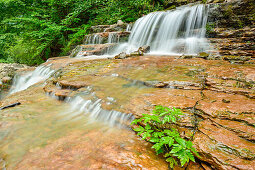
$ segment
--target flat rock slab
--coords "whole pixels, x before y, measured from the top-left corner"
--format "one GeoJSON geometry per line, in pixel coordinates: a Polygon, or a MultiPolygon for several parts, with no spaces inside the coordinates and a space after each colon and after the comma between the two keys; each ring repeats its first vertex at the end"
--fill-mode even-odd
{"type": "Polygon", "coordinates": [[[49,83],[45,86],[56,86],[53,84],[64,84],[62,89],[68,89],[68,86],[76,86],[73,90],[78,93],[89,87],[96,97],[100,99],[103,108],[109,110],[114,110],[126,113],[133,113],[135,117],[139,117],[145,113],[149,113],[155,105],[161,105],[181,108],[185,114],[176,125],[182,136],[192,139],[201,156],[201,160],[209,164],[200,163],[199,167],[223,169],[254,169],[255,139],[254,135],[255,127],[255,117],[254,80],[255,69],[254,64],[248,64],[238,65],[222,60],[205,60],[200,58],[182,59],[171,56],[138,56],[138,57],[116,60],[105,59],[88,61],[82,60],[67,64],[61,71],[61,76],[52,80],[52,84],[49,83]]]}

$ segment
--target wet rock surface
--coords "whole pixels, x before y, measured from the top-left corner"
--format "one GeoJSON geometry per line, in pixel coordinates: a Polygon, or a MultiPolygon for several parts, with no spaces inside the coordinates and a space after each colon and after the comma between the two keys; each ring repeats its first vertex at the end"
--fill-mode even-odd
{"type": "Polygon", "coordinates": [[[210,14],[208,19],[207,28],[207,36],[211,42],[213,46],[216,53],[220,55],[225,59],[230,61],[234,63],[241,64],[248,60],[247,56],[254,58],[255,54],[254,29],[255,31],[254,14],[255,11],[254,6],[254,2],[251,0],[232,0],[230,1],[226,1],[216,4],[212,4],[210,14]],[[238,62],[234,60],[240,60],[238,62]]]}
{"type": "Polygon", "coordinates": [[[31,67],[21,64],[13,63],[15,64],[10,64],[0,63],[0,82],[7,84],[11,84],[13,78],[17,72],[30,69],[31,67]]]}
{"type": "Polygon", "coordinates": [[[71,54],[70,57],[81,57],[93,55],[101,55],[107,52],[108,50],[113,49],[116,44],[98,44],[94,45],[80,45],[75,48],[71,54]]]}
{"type": "MultiPolygon", "coordinates": [[[[93,128],[84,131],[84,115],[78,115],[75,120],[60,123],[51,117],[52,113],[57,115],[64,102],[54,100],[64,100],[68,97],[73,97],[90,89],[95,98],[100,99],[103,109],[118,111],[124,113],[132,113],[137,119],[145,113],[149,113],[157,105],[181,108],[184,114],[176,124],[166,126],[165,128],[175,126],[183,137],[192,140],[201,157],[197,158],[197,163],[191,163],[183,168],[190,169],[237,169],[250,170],[255,169],[255,95],[254,26],[250,17],[244,17],[239,11],[251,9],[248,2],[238,0],[220,4],[214,14],[214,19],[218,19],[217,25],[211,27],[208,35],[214,47],[212,53],[201,53],[196,56],[147,56],[142,54],[147,53],[148,47],[130,54],[121,54],[113,59],[101,59],[91,60],[63,57],[49,59],[44,65],[51,64],[52,69],[59,69],[58,73],[46,81],[45,87],[34,85],[29,89],[10,96],[0,103],[3,106],[17,102],[22,102],[20,106],[2,111],[0,117],[0,139],[7,139],[1,140],[0,161],[0,167],[19,169],[65,169],[85,167],[89,169],[168,169],[167,163],[161,157],[157,157],[151,149],[151,145],[140,141],[131,131],[112,131],[93,128]],[[33,146],[27,146],[26,141],[35,138],[33,146]],[[50,94],[54,99],[50,99],[44,93],[50,94]],[[8,158],[5,154],[16,155],[8,158]],[[16,147],[17,143],[25,147],[16,147]],[[21,124],[28,120],[28,125],[21,124]],[[248,26],[242,28],[243,23],[248,26]],[[10,132],[10,137],[5,136],[10,132]],[[232,22],[226,22],[230,18],[232,22]],[[243,3],[249,5],[239,5],[243,3]],[[33,109],[29,109],[32,104],[33,109]],[[14,131],[9,129],[19,129],[14,131]],[[40,114],[45,116],[39,117],[40,114]]],[[[73,52],[71,56],[101,55],[116,45],[100,43],[126,41],[129,34],[126,23],[120,22],[113,25],[101,25],[91,27],[91,35],[85,37],[85,43],[96,42],[91,45],[79,45],[73,52]]],[[[8,74],[2,82],[9,82],[8,74]]],[[[179,1],[179,5],[188,3],[188,1],[179,1]]],[[[217,4],[224,1],[209,1],[217,4]]],[[[169,7],[178,4],[170,2],[169,7]]]]}
{"type": "Polygon", "coordinates": [[[144,113],[149,113],[155,105],[161,105],[181,108],[185,114],[180,121],[176,125],[182,135],[187,138],[192,139],[201,156],[200,160],[199,167],[203,167],[217,169],[254,169],[255,149],[254,137],[255,125],[255,102],[254,95],[255,91],[254,87],[255,73],[254,64],[244,64],[240,65],[231,63],[223,60],[207,60],[200,58],[183,59],[169,56],[139,56],[120,60],[112,60],[106,59],[76,62],[62,70],[61,76],[50,82],[45,86],[55,88],[57,83],[63,82],[70,84],[77,82],[85,82],[83,86],[72,88],[63,86],[62,89],[72,89],[74,93],[81,90],[85,87],[91,87],[96,96],[101,99],[103,108],[109,110],[113,109],[125,113],[132,113],[138,118],[144,113]],[[113,99],[109,102],[109,97],[113,99]]]}

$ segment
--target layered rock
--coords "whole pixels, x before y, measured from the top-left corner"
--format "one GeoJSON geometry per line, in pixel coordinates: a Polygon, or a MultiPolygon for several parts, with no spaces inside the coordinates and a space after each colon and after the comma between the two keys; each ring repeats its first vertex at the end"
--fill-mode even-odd
{"type": "Polygon", "coordinates": [[[130,32],[126,31],[120,31],[118,32],[102,32],[90,34],[86,35],[84,39],[84,44],[99,44],[112,43],[116,43],[127,42],[130,34],[130,32]]]}
{"type": "Polygon", "coordinates": [[[0,87],[5,89],[6,87],[7,89],[12,82],[12,80],[17,72],[26,71],[34,68],[21,64],[15,64],[17,63],[12,64],[9,64],[1,63],[0,66],[0,87]]]}
{"type": "Polygon", "coordinates": [[[182,136],[192,140],[201,157],[199,159],[199,165],[194,165],[198,169],[203,167],[217,169],[254,169],[253,163],[255,158],[255,140],[254,136],[255,110],[254,64],[236,65],[224,60],[206,60],[199,58],[182,59],[168,56],[139,56],[120,60],[99,60],[78,62],[66,67],[62,72],[60,77],[48,82],[45,89],[56,89],[60,86],[63,93],[58,95],[63,97],[63,94],[67,96],[78,94],[84,90],[83,88],[90,87],[97,97],[101,99],[103,108],[109,110],[114,110],[126,113],[132,113],[138,118],[144,113],[149,113],[155,105],[161,105],[181,108],[185,114],[179,122],[175,125],[168,125],[168,127],[174,126],[178,129],[182,136]]]}
{"type": "Polygon", "coordinates": [[[124,23],[122,21],[120,22],[116,23],[118,24],[110,25],[102,25],[92,26],[90,29],[91,33],[107,32],[125,31],[130,31],[130,26],[131,28],[133,24],[131,22],[130,24],[124,23]]]}
{"type": "Polygon", "coordinates": [[[106,53],[112,49],[117,45],[115,44],[97,44],[93,45],[80,45],[75,48],[72,52],[70,56],[71,57],[80,57],[94,55],[101,55],[105,53],[106,53]]]}
{"type": "Polygon", "coordinates": [[[223,56],[251,56],[253,59],[255,55],[255,44],[254,40],[255,32],[254,34],[255,29],[254,16],[255,9],[254,8],[254,2],[251,0],[243,0],[245,1],[237,0],[233,0],[225,2],[215,5],[211,5],[212,9],[211,9],[209,17],[209,21],[207,25],[207,35],[210,39],[209,40],[213,43],[214,47],[217,51],[217,53],[223,56]]]}

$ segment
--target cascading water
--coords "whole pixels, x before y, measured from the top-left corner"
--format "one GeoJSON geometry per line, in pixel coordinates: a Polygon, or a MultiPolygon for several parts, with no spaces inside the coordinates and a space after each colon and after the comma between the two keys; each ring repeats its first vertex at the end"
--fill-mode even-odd
{"type": "Polygon", "coordinates": [[[131,122],[134,118],[132,114],[127,114],[112,110],[110,111],[102,109],[101,104],[101,99],[97,99],[96,101],[88,100],[86,100],[79,96],[75,96],[77,97],[67,99],[66,101],[70,103],[71,107],[71,112],[74,114],[70,114],[69,112],[69,116],[74,117],[80,114],[85,114],[90,116],[91,120],[101,121],[111,126],[115,126],[122,127],[123,125],[127,125],[131,123],[131,122]]]}
{"type": "Polygon", "coordinates": [[[101,44],[103,40],[103,38],[99,35],[101,34],[92,34],[91,36],[87,36],[86,40],[85,40],[84,44],[101,44]]]}
{"type": "Polygon", "coordinates": [[[9,94],[12,94],[26,89],[34,84],[39,82],[45,80],[51,76],[55,71],[53,70],[48,66],[40,66],[35,69],[35,70],[24,75],[16,75],[14,78],[13,84],[10,90],[9,94]]]}
{"type": "Polygon", "coordinates": [[[119,43],[120,37],[120,35],[116,32],[112,32],[114,33],[109,33],[108,38],[108,42],[106,42],[111,44],[112,43],[119,43]]]}
{"type": "MultiPolygon", "coordinates": [[[[137,20],[134,25],[131,32],[128,43],[126,45],[126,51],[129,52],[136,50],[140,47],[144,45],[150,45],[152,53],[165,54],[163,53],[170,54],[197,54],[197,53],[209,50],[209,45],[206,40],[205,35],[206,30],[205,29],[206,24],[209,10],[209,6],[201,4],[200,5],[188,6],[180,7],[175,10],[168,11],[164,11],[151,13],[137,20]]],[[[120,52],[125,49],[122,44],[119,51],[120,52]]]]}
{"type": "MultiPolygon", "coordinates": [[[[79,119],[79,116],[82,116],[87,115],[90,119],[92,121],[98,121],[103,122],[108,125],[111,126],[124,127],[125,125],[129,125],[134,118],[132,114],[127,114],[112,110],[106,110],[102,109],[101,104],[102,99],[96,98],[95,93],[91,92],[92,88],[87,86],[87,90],[86,90],[82,92],[78,95],[74,97],[66,97],[64,101],[70,104],[70,110],[65,113],[60,113],[62,114],[66,114],[65,119],[71,120],[72,119],[79,119]]],[[[48,95],[58,100],[62,98],[57,97],[54,93],[49,93],[48,95]]],[[[109,104],[114,101],[114,99],[110,97],[108,97],[109,102],[107,103],[109,104]]],[[[58,88],[61,89],[61,87],[57,85],[58,88]]]]}

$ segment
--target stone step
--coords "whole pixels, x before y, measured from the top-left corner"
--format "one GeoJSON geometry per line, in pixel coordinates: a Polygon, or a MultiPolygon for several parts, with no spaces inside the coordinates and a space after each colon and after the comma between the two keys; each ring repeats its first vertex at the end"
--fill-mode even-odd
{"type": "Polygon", "coordinates": [[[76,46],[76,47],[72,52],[70,56],[71,57],[81,56],[96,55],[100,55],[104,54],[109,50],[115,47],[117,45],[115,44],[95,44],[93,45],[80,45],[76,46]]]}
{"type": "Polygon", "coordinates": [[[129,37],[130,33],[129,31],[119,31],[115,32],[103,32],[90,34],[85,36],[84,40],[84,44],[101,44],[112,43],[127,42],[129,37]]]}
{"type": "Polygon", "coordinates": [[[90,32],[93,33],[108,32],[124,31],[130,31],[132,27],[133,23],[128,23],[118,22],[117,24],[109,25],[101,25],[93,26],[90,28],[90,32]]]}
{"type": "Polygon", "coordinates": [[[218,50],[219,54],[221,55],[225,55],[240,56],[252,56],[250,57],[255,58],[255,51],[251,50],[237,50],[233,49],[235,50],[218,50]]]}
{"type": "Polygon", "coordinates": [[[246,28],[240,29],[236,29],[220,28],[214,28],[213,32],[214,32],[216,38],[230,38],[241,37],[245,37],[247,39],[249,38],[254,41],[255,33],[255,28],[251,28],[247,27],[246,28]]]}

